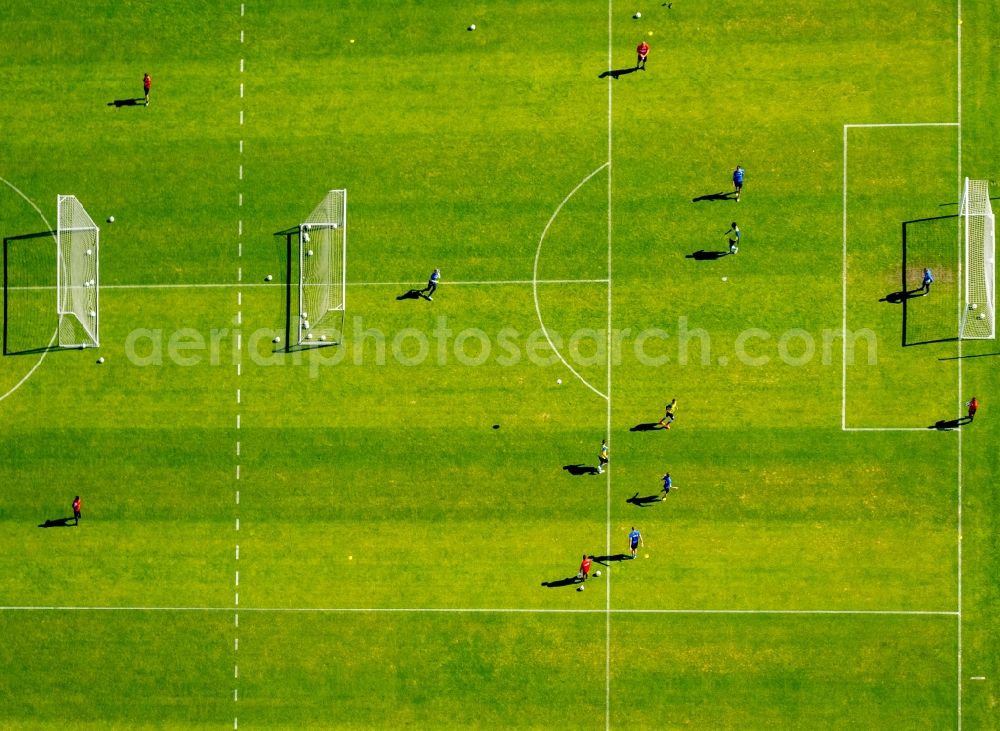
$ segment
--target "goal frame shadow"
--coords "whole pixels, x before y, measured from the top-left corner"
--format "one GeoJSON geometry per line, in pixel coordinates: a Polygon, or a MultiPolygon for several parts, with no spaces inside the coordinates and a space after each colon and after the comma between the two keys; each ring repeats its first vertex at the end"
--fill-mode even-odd
{"type": "Polygon", "coordinates": [[[908,289],[907,273],[910,265],[909,257],[911,240],[913,236],[911,230],[918,226],[925,226],[934,222],[952,219],[957,221],[959,214],[950,214],[903,221],[901,227],[901,279],[899,292],[889,295],[886,299],[896,296],[901,300],[901,347],[908,347],[958,341],[958,334],[936,338],[910,339],[909,328],[911,315],[910,308],[910,300],[925,294],[921,288],[913,289],[908,289]]]}
{"type": "Polygon", "coordinates": [[[10,298],[10,249],[13,242],[37,239],[56,236],[56,230],[42,231],[5,237],[3,241],[3,301],[2,356],[9,356],[28,355],[62,350],[65,349],[57,345],[46,344],[35,347],[12,349],[10,342],[10,319],[11,315],[10,298]]]}

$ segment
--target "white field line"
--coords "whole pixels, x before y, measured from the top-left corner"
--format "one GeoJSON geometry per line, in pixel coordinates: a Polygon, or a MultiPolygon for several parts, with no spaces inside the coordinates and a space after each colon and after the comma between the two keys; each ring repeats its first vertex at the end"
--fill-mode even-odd
{"type": "Polygon", "coordinates": [[[922,427],[848,427],[846,414],[847,400],[847,363],[848,273],[848,148],[848,129],[949,127],[960,128],[958,122],[917,122],[913,123],[843,124],[842,195],[842,384],[841,431],[869,431],[892,432],[919,431],[938,432],[939,430],[922,427]]]}
{"type": "MultiPolygon", "coordinates": [[[[237,380],[236,399],[236,429],[235,439],[237,459],[234,489],[236,530],[234,569],[233,601],[234,637],[233,675],[234,679],[233,696],[234,703],[238,703],[239,693],[239,659],[238,655],[239,639],[239,544],[240,496],[241,438],[240,425],[242,394],[242,339],[238,336],[235,356],[237,380]]],[[[237,206],[238,223],[236,241],[236,257],[237,269],[236,274],[237,298],[236,317],[238,325],[242,323],[242,293],[244,285],[242,274],[242,242],[244,226],[242,217],[244,176],[244,138],[239,134],[239,155],[240,161],[238,177],[239,196],[237,206]]],[[[240,119],[241,133],[244,120],[244,89],[243,76],[245,59],[241,57],[239,77],[240,119]]],[[[238,713],[234,707],[233,729],[238,729],[238,713]]],[[[244,42],[243,22],[241,19],[240,40],[241,47],[244,42]]],[[[240,3],[240,18],[245,17],[245,3],[240,3]]]]}
{"type": "Polygon", "coordinates": [[[532,286],[536,314],[539,322],[540,328],[553,351],[566,368],[584,385],[600,397],[608,400],[609,396],[601,392],[591,384],[566,361],[552,340],[544,322],[541,311],[538,294],[538,286],[541,282],[538,278],[538,267],[543,243],[549,229],[559,214],[564,205],[571,199],[573,195],[596,175],[610,166],[610,162],[606,161],[580,181],[565,197],[555,210],[541,233],[535,255],[533,271],[532,286]]]}
{"type": "MultiPolygon", "coordinates": [[[[33,374],[43,362],[48,352],[48,348],[51,348],[55,342],[58,335],[58,327],[53,332],[52,336],[45,350],[42,351],[39,358],[32,368],[11,388],[6,392],[0,396],[0,401],[2,401],[19,389],[33,374]]],[[[38,206],[11,182],[0,176],[0,180],[9,187],[31,206],[37,213],[42,220],[47,230],[51,231],[53,228],[38,206]]]]}
{"type": "MultiPolygon", "coordinates": [[[[613,79],[608,76],[607,83],[607,263],[607,329],[606,436],[610,442],[612,418],[612,284],[612,201],[613,79]]],[[[607,573],[606,590],[605,623],[605,731],[610,731],[611,723],[611,585],[613,573],[610,569],[607,573]]],[[[612,467],[609,461],[606,472],[606,554],[611,554],[612,467]]],[[[608,69],[613,68],[612,28],[613,8],[613,0],[608,0],[608,69]]]]}
{"type": "MultiPolygon", "coordinates": [[[[963,437],[959,429],[957,448],[957,533],[956,540],[957,562],[957,598],[956,671],[957,697],[956,697],[957,731],[962,731],[963,703],[962,685],[963,665],[963,623],[962,618],[963,596],[963,559],[962,544],[963,522],[962,512],[963,490],[963,437]]],[[[957,0],[956,14],[957,78],[956,116],[958,121],[957,136],[957,188],[962,191],[963,181],[962,154],[962,0],[957,0]]],[[[963,398],[963,371],[962,342],[961,336],[958,341],[957,367],[959,415],[963,398]]],[[[960,244],[958,248],[958,282],[964,282],[963,262],[964,252],[960,244]]],[[[964,304],[960,285],[958,289],[956,312],[962,312],[964,304]]],[[[959,316],[959,328],[961,325],[961,316],[959,316]]]]}
{"type": "MultiPolygon", "coordinates": [[[[632,614],[651,615],[778,615],[815,616],[958,616],[958,612],[951,610],[863,610],[785,609],[734,609],[636,608],[561,609],[555,608],[398,607],[250,607],[242,606],[241,612],[268,613],[324,613],[363,614],[367,613],[410,614],[601,614],[628,615],[632,614]]],[[[231,612],[233,607],[101,606],[37,606],[0,606],[0,611],[19,612],[141,612],[231,612]]]]}
{"type": "Polygon", "coordinates": [[[937,429],[925,427],[842,427],[842,431],[847,432],[908,432],[906,431],[935,433],[941,431],[960,431],[957,429],[937,429]]]}
{"type": "MultiPolygon", "coordinates": [[[[112,285],[101,285],[101,290],[170,289],[240,288],[259,287],[282,287],[283,283],[257,283],[235,282],[229,283],[126,284],[112,285]]],[[[608,279],[583,279],[517,280],[486,280],[464,281],[447,281],[447,286],[523,286],[539,284],[606,284],[608,279]]],[[[345,286],[358,287],[412,287],[423,282],[347,282],[345,286]]],[[[8,290],[56,290],[54,285],[34,285],[32,286],[12,286],[8,290]]]]}
{"type": "Polygon", "coordinates": [[[867,123],[845,124],[845,129],[850,128],[894,128],[917,127],[958,127],[960,122],[915,122],[913,123],[867,123]]]}

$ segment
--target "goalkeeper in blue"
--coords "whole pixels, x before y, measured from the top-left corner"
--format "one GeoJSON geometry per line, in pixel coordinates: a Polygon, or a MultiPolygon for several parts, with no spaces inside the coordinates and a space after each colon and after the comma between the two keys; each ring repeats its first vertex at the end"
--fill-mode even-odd
{"type": "Polygon", "coordinates": [[[745,172],[741,165],[738,164],[732,174],[732,178],[736,199],[737,204],[740,200],[744,183],[745,172]]]}
{"type": "Polygon", "coordinates": [[[930,286],[934,281],[934,279],[931,270],[928,268],[924,268],[921,289],[923,291],[926,293],[930,293],[930,286]]]}
{"type": "Polygon", "coordinates": [[[440,277],[440,269],[435,268],[429,278],[427,286],[425,289],[421,290],[421,292],[427,299],[432,301],[432,294],[436,291],[440,277]]]}

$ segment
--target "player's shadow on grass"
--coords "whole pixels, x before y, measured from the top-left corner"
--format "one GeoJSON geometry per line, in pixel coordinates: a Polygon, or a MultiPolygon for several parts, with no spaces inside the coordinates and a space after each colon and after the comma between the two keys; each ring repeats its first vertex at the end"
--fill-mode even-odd
{"type": "Polygon", "coordinates": [[[630,67],[628,68],[624,68],[609,70],[599,74],[599,78],[603,79],[604,78],[611,77],[617,80],[621,76],[633,73],[639,70],[637,67],[630,67]]]}
{"type": "Polygon", "coordinates": [[[948,420],[940,420],[929,426],[928,429],[940,430],[942,431],[953,430],[962,426],[963,425],[972,423],[973,419],[967,416],[948,420]]]}
{"type": "Polygon", "coordinates": [[[430,297],[424,294],[424,290],[416,289],[411,289],[406,292],[396,297],[397,301],[408,300],[423,299],[427,301],[431,301],[430,297]]]}
{"type": "Polygon", "coordinates": [[[127,99],[117,99],[107,104],[107,106],[113,106],[117,108],[132,106],[144,106],[144,98],[129,98],[127,99]]]}
{"type": "Polygon", "coordinates": [[[599,474],[598,470],[596,467],[579,464],[564,465],[562,469],[575,476],[586,475],[595,475],[599,474]]]}
{"type": "Polygon", "coordinates": [[[607,567],[613,562],[621,562],[629,559],[629,556],[623,553],[618,553],[618,554],[595,556],[590,557],[593,561],[607,567]]]}
{"type": "Polygon", "coordinates": [[[735,200],[736,191],[725,192],[721,192],[707,194],[693,198],[691,202],[712,201],[718,201],[735,200]]]}
{"type": "Polygon", "coordinates": [[[541,585],[550,588],[556,588],[574,585],[580,582],[574,574],[574,576],[554,581],[550,581],[542,582],[541,585]]]}
{"type": "Polygon", "coordinates": [[[39,528],[66,527],[76,527],[77,524],[74,517],[66,517],[68,518],[48,519],[43,523],[38,525],[39,528]]]}
{"type": "Polygon", "coordinates": [[[929,294],[926,290],[922,288],[917,289],[893,292],[878,300],[881,302],[886,302],[892,304],[902,304],[907,300],[916,297],[921,297],[929,294]]]}
{"type": "Polygon", "coordinates": [[[656,431],[660,430],[659,424],[654,422],[652,423],[641,423],[634,426],[630,428],[630,432],[637,432],[656,431]]]}
{"type": "Polygon", "coordinates": [[[708,251],[701,249],[685,256],[685,258],[692,259],[699,261],[707,261],[716,260],[729,255],[729,251],[708,251]]]}
{"type": "Polygon", "coordinates": [[[633,496],[627,499],[626,502],[641,508],[648,507],[654,503],[660,502],[660,498],[659,495],[651,495],[640,497],[637,491],[633,496]]]}

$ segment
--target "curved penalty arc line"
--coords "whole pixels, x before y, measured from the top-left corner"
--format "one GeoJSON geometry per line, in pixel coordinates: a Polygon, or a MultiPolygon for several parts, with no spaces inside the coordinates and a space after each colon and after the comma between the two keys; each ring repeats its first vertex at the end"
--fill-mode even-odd
{"type": "Polygon", "coordinates": [[[538,293],[538,268],[543,243],[550,228],[564,206],[579,190],[595,176],[606,168],[610,167],[610,162],[605,162],[580,181],[565,197],[555,210],[541,233],[534,260],[532,280],[532,288],[535,308],[540,327],[550,347],[565,367],[584,385],[600,397],[608,401],[610,397],[598,389],[588,381],[567,362],[552,339],[542,317],[538,293]]]}
{"type": "MultiPolygon", "coordinates": [[[[58,333],[58,328],[56,328],[46,348],[41,354],[38,360],[30,370],[11,388],[7,392],[0,395],[0,401],[2,401],[19,389],[33,374],[37,370],[44,360],[48,352],[48,348],[51,348],[57,337],[58,333]]],[[[50,232],[52,229],[51,225],[38,206],[19,189],[8,180],[0,176],[0,180],[10,188],[29,204],[38,214],[50,232]]]]}

